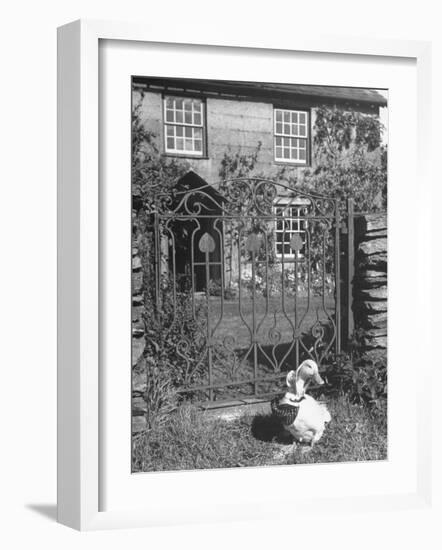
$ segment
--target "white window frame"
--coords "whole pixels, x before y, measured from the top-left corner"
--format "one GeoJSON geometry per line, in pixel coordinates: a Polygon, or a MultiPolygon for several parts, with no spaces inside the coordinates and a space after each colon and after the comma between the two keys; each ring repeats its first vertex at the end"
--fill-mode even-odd
{"type": "MultiPolygon", "coordinates": [[[[275,257],[279,259],[285,258],[290,260],[295,258],[300,259],[305,258],[302,253],[295,254],[290,248],[290,253],[284,253],[284,245],[289,243],[293,235],[296,233],[305,235],[306,233],[308,223],[306,219],[300,219],[305,216],[308,208],[308,204],[294,202],[289,199],[288,200],[280,199],[273,206],[275,217],[275,257]],[[278,235],[283,235],[285,234],[289,234],[289,239],[287,240],[278,241],[278,235]],[[283,228],[279,230],[278,224],[283,218],[287,218],[284,222],[283,228]],[[282,247],[283,254],[278,252],[278,244],[283,246],[282,247]],[[291,209],[296,209],[297,213],[296,216],[292,216],[291,209]],[[278,215],[278,210],[282,210],[282,215],[278,215]],[[288,223],[288,228],[284,228],[285,223],[288,223]],[[305,213],[301,213],[303,209],[305,213]]],[[[305,246],[305,236],[303,239],[305,246]]]]}
{"type": "Polygon", "coordinates": [[[304,165],[309,165],[310,139],[310,114],[308,110],[299,110],[283,109],[274,107],[273,113],[274,115],[274,134],[273,138],[274,144],[274,158],[276,162],[281,162],[289,164],[304,165]],[[291,147],[295,139],[299,144],[299,140],[305,142],[305,159],[300,159],[299,156],[300,147],[291,147]],[[282,143],[289,143],[290,158],[286,158],[282,155],[278,156],[277,151],[278,148],[288,148],[282,143]],[[299,123],[299,115],[305,115],[305,123],[299,123]],[[290,121],[284,122],[284,115],[289,113],[290,121]],[[292,158],[292,151],[298,151],[298,158],[292,158]],[[277,121],[277,113],[282,113],[282,121],[277,121]],[[289,125],[290,129],[288,133],[284,131],[284,125],[289,125]],[[277,131],[277,124],[282,124],[281,131],[277,131]],[[306,134],[302,134],[300,130],[302,126],[306,134]],[[282,141],[281,145],[277,145],[278,138],[282,141]],[[292,131],[297,125],[298,131],[292,131]],[[293,120],[296,115],[297,121],[293,120]]]}
{"type": "Polygon", "coordinates": [[[205,132],[205,103],[203,99],[194,97],[170,95],[163,96],[163,120],[164,142],[165,153],[180,156],[205,157],[205,149],[206,145],[205,132]],[[176,100],[189,101],[200,101],[201,107],[199,112],[201,119],[200,123],[195,123],[194,118],[195,112],[192,103],[192,123],[185,122],[185,112],[184,108],[180,110],[176,109],[176,100]],[[185,136],[186,129],[201,129],[201,151],[190,148],[186,149],[186,139],[195,142],[194,136],[185,136]],[[171,99],[174,100],[174,108],[171,112],[175,113],[173,121],[168,121],[167,116],[167,112],[171,110],[167,108],[167,101],[171,99]],[[171,136],[168,135],[168,128],[174,128],[173,136],[175,148],[168,147],[168,140],[171,136]],[[183,149],[178,149],[176,146],[177,137],[183,139],[183,149]],[[176,121],[176,113],[180,111],[183,113],[183,120],[179,122],[176,121]],[[183,136],[177,136],[176,128],[183,128],[183,136]]]}

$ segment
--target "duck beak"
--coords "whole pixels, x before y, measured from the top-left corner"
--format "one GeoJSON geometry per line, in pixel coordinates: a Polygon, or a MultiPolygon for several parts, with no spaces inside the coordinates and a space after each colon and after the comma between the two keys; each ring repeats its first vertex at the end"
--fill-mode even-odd
{"type": "Polygon", "coordinates": [[[323,385],[325,383],[321,376],[320,376],[318,372],[314,374],[313,379],[317,385],[323,385]]]}

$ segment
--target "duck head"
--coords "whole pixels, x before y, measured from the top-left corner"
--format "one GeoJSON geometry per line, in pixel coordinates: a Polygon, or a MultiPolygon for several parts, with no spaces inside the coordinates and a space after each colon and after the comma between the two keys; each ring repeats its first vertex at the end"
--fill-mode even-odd
{"type": "Polygon", "coordinates": [[[310,359],[303,361],[296,371],[290,371],[287,375],[286,382],[289,389],[288,394],[294,394],[297,400],[303,397],[308,387],[312,381],[319,385],[323,385],[324,381],[320,375],[317,363],[310,359]]]}

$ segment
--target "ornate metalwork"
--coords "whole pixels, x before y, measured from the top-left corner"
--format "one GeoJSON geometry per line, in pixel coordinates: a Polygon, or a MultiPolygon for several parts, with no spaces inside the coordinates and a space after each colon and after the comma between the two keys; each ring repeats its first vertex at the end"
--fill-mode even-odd
{"type": "Polygon", "coordinates": [[[174,317],[184,302],[190,304],[194,334],[191,343],[184,333],[177,346],[176,355],[182,363],[183,385],[180,391],[208,400],[220,400],[273,394],[279,391],[281,379],[287,370],[295,369],[304,358],[312,358],[321,365],[331,352],[340,352],[340,319],[339,233],[340,214],[337,202],[332,198],[306,193],[279,183],[259,178],[243,179],[220,182],[216,188],[209,185],[175,192],[173,196],[156,196],[151,213],[155,215],[155,281],[157,314],[161,316],[166,292],[172,300],[174,317]],[[169,283],[165,289],[160,282],[166,278],[169,283]]]}

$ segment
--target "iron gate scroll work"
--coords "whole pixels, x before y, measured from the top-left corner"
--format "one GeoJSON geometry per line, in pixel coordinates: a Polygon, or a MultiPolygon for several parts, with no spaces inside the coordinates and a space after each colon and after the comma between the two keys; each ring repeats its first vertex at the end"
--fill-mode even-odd
{"type": "Polygon", "coordinates": [[[176,348],[176,360],[182,362],[183,379],[179,391],[195,401],[216,402],[269,396],[279,391],[286,371],[295,368],[306,358],[312,358],[321,366],[331,354],[340,352],[340,308],[339,239],[340,213],[337,201],[327,197],[307,194],[273,181],[255,178],[231,180],[220,184],[218,190],[209,185],[178,191],[173,199],[169,196],[157,201],[153,209],[155,238],[155,272],[156,314],[161,323],[165,300],[172,300],[173,314],[171,324],[183,322],[184,316],[177,317],[177,308],[188,308],[192,331],[185,331],[183,326],[174,326],[183,335],[176,348]]]}

